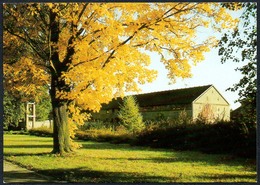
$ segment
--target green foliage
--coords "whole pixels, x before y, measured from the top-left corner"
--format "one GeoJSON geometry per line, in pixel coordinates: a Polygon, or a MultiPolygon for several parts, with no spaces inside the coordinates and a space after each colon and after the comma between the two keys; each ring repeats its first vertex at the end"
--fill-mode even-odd
{"type": "Polygon", "coordinates": [[[92,120],[85,122],[85,124],[79,127],[79,130],[86,131],[84,130],[99,129],[108,129],[115,130],[118,125],[119,127],[119,123],[107,122],[108,121],[96,120],[92,120]]]}
{"type": "Polygon", "coordinates": [[[10,130],[11,131],[4,131],[4,134],[17,135],[27,135],[30,133],[28,131],[22,130],[18,131],[14,131],[10,130]]]}
{"type": "Polygon", "coordinates": [[[137,136],[135,144],[140,145],[163,148],[170,148],[180,150],[197,150],[209,153],[229,153],[244,157],[250,157],[254,158],[256,155],[256,129],[250,128],[245,125],[246,124],[240,123],[220,122],[215,124],[200,124],[178,125],[171,127],[165,128],[161,128],[147,129],[137,136]]]}
{"type": "Polygon", "coordinates": [[[178,118],[175,122],[175,124],[179,125],[183,125],[190,124],[192,120],[191,119],[188,115],[186,110],[185,109],[181,111],[180,112],[178,118]]]}
{"type": "Polygon", "coordinates": [[[17,127],[18,125],[19,120],[24,119],[25,112],[25,108],[23,103],[17,98],[16,98],[6,91],[4,91],[3,105],[4,109],[4,115],[3,124],[4,128],[5,128],[9,126],[17,127]]]}
{"type": "Polygon", "coordinates": [[[129,134],[126,130],[121,128],[115,131],[110,129],[106,129],[102,128],[104,129],[91,129],[83,131],[81,130],[76,131],[76,138],[80,140],[91,141],[105,142],[116,143],[131,143],[133,140],[133,135],[129,134]]]}
{"type": "Polygon", "coordinates": [[[42,94],[44,95],[42,96],[41,96],[39,101],[36,105],[36,117],[37,121],[43,121],[51,119],[51,113],[52,109],[51,104],[51,100],[49,94],[48,94],[46,89],[43,90],[44,92],[44,90],[47,92],[42,94]]]}
{"type": "MultiPolygon", "coordinates": [[[[246,122],[249,120],[251,122],[256,122],[256,101],[257,83],[256,79],[257,73],[257,27],[256,23],[257,7],[257,2],[242,2],[243,12],[240,18],[240,23],[237,28],[232,32],[226,32],[219,43],[219,55],[222,57],[221,60],[222,63],[230,61],[242,63],[245,64],[241,67],[236,69],[238,71],[243,75],[242,79],[232,87],[227,90],[234,91],[239,91],[239,97],[238,102],[240,102],[243,106],[247,106],[247,110],[243,117],[245,120],[239,120],[246,122]]],[[[232,4],[228,4],[228,8],[232,9],[232,4]]],[[[227,3],[222,6],[227,6],[227,3]]]]}
{"type": "Polygon", "coordinates": [[[123,105],[120,105],[120,109],[118,113],[118,117],[122,123],[128,130],[134,134],[139,133],[145,126],[143,122],[142,116],[139,111],[139,107],[136,100],[133,96],[128,96],[123,99],[123,105]]]}
{"type": "Polygon", "coordinates": [[[31,129],[28,131],[30,135],[33,135],[47,137],[52,137],[53,134],[53,130],[51,128],[45,127],[38,127],[40,128],[35,128],[31,129]]]}

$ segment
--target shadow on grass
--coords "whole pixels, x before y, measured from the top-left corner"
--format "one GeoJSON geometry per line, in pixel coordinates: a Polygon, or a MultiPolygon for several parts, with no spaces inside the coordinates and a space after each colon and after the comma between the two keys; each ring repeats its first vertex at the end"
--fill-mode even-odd
{"type": "Polygon", "coordinates": [[[13,156],[49,156],[54,154],[51,154],[51,149],[50,152],[46,152],[32,153],[25,153],[27,152],[22,153],[10,152],[4,154],[4,158],[6,155],[6,157],[13,156]]]}
{"type": "Polygon", "coordinates": [[[120,172],[112,172],[100,171],[92,170],[84,168],[75,168],[73,169],[66,169],[44,170],[39,170],[38,173],[54,177],[57,181],[79,182],[86,183],[116,183],[123,182],[134,183],[155,182],[176,182],[181,179],[178,178],[180,177],[174,177],[152,176],[140,173],[120,172]]]}
{"type": "Polygon", "coordinates": [[[119,144],[119,145],[107,143],[84,142],[80,142],[82,145],[84,149],[97,150],[110,150],[133,151],[150,151],[154,152],[165,151],[164,155],[161,156],[163,157],[149,158],[131,158],[131,156],[124,158],[107,158],[107,160],[144,160],[151,161],[157,163],[172,163],[176,162],[195,163],[205,163],[208,165],[214,166],[219,165],[237,166],[238,165],[245,164],[250,167],[250,171],[255,171],[256,169],[256,164],[254,167],[253,165],[246,162],[245,163],[245,159],[238,158],[231,155],[223,154],[205,154],[200,152],[194,151],[177,151],[169,149],[164,149],[144,147],[135,146],[131,146],[127,144],[119,144]]]}
{"type": "Polygon", "coordinates": [[[112,144],[108,142],[100,142],[84,141],[80,141],[77,143],[80,143],[84,149],[104,150],[115,150],[132,151],[145,151],[143,150],[150,151],[169,151],[169,149],[153,149],[149,147],[137,146],[133,146],[129,144],[112,144]]]}
{"type": "Polygon", "coordinates": [[[248,182],[253,180],[251,179],[255,179],[255,182],[257,177],[255,174],[221,174],[215,175],[216,174],[209,176],[210,175],[200,176],[197,178],[201,178],[203,180],[208,179],[206,180],[218,182],[223,181],[227,181],[225,182],[229,181],[232,182],[233,180],[233,183],[236,179],[240,178],[238,179],[245,179],[244,182],[248,182]]]}
{"type": "Polygon", "coordinates": [[[6,148],[33,148],[31,149],[36,148],[52,148],[52,145],[50,144],[41,144],[37,145],[34,144],[30,145],[8,145],[3,147],[6,148]]]}

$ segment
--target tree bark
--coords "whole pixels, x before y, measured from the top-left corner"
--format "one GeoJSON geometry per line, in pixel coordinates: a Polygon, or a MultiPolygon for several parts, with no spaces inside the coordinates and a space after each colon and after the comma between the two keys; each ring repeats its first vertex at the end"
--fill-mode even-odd
{"type": "Polygon", "coordinates": [[[72,152],[72,148],[70,142],[70,137],[68,123],[68,109],[67,111],[68,101],[61,98],[57,97],[56,91],[61,90],[69,91],[69,89],[66,85],[64,81],[61,77],[62,72],[67,70],[67,66],[59,60],[59,51],[58,44],[60,31],[59,28],[59,21],[57,18],[57,13],[50,11],[50,40],[52,44],[51,46],[51,55],[50,62],[52,63],[51,74],[51,85],[50,94],[52,103],[53,115],[53,149],[52,153],[61,154],[72,152]]]}
{"type": "Polygon", "coordinates": [[[53,105],[53,117],[54,121],[53,128],[53,149],[52,153],[55,153],[62,154],[71,152],[72,150],[70,143],[70,136],[69,132],[68,121],[67,106],[66,102],[60,102],[57,104],[53,105]]]}
{"type": "Polygon", "coordinates": [[[56,92],[58,84],[59,84],[58,79],[52,76],[51,87],[50,93],[51,97],[53,113],[53,149],[52,153],[61,154],[68,153],[72,151],[72,150],[70,142],[70,136],[68,122],[68,111],[67,109],[68,101],[60,99],[56,96],[56,92]]]}

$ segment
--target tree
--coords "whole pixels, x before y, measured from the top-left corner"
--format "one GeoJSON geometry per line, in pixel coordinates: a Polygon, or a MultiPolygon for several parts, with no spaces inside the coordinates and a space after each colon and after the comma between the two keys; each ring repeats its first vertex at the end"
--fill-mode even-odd
{"type": "MultiPolygon", "coordinates": [[[[243,76],[238,83],[234,84],[235,85],[227,90],[234,91],[239,91],[239,98],[237,101],[241,103],[243,107],[243,118],[246,122],[251,123],[256,123],[256,95],[257,87],[256,83],[257,67],[257,35],[256,24],[257,6],[256,2],[247,2],[239,4],[243,7],[243,12],[240,18],[240,22],[238,26],[232,31],[225,33],[221,39],[219,45],[219,54],[222,58],[221,59],[222,63],[227,62],[230,60],[239,63],[243,62],[245,64],[241,67],[235,70],[240,71],[243,76]]],[[[229,3],[228,8],[233,9],[234,5],[229,3]]],[[[227,6],[227,4],[222,5],[227,6]]]]}
{"type": "Polygon", "coordinates": [[[17,127],[20,120],[24,118],[25,114],[25,108],[23,103],[21,103],[21,101],[10,94],[9,94],[6,92],[4,92],[3,103],[4,111],[4,115],[3,124],[4,128],[8,128],[10,126],[17,127]]]}
{"type": "Polygon", "coordinates": [[[174,80],[177,77],[190,77],[190,65],[203,60],[203,53],[216,44],[215,39],[211,38],[198,42],[196,38],[196,31],[198,27],[212,26],[217,29],[233,27],[237,22],[217,3],[31,3],[29,4],[4,4],[4,10],[3,14],[4,20],[3,26],[4,30],[4,54],[6,45],[13,41],[19,46],[26,45],[26,55],[22,55],[14,64],[4,62],[5,78],[5,83],[13,81],[17,82],[17,87],[9,87],[14,91],[25,92],[24,96],[29,95],[36,98],[39,86],[46,83],[50,85],[50,93],[53,111],[54,127],[53,152],[61,154],[72,151],[71,138],[78,124],[82,124],[90,115],[82,114],[82,110],[99,111],[102,103],[107,103],[114,97],[123,96],[125,92],[138,91],[138,85],[154,80],[157,72],[149,69],[150,59],[145,50],[160,53],[161,61],[169,71],[168,77],[174,80]],[[27,66],[31,71],[26,70],[27,66]]]}
{"type": "Polygon", "coordinates": [[[41,121],[50,120],[52,115],[51,114],[51,102],[50,97],[48,92],[49,91],[45,89],[47,88],[44,89],[42,90],[46,92],[41,94],[43,95],[39,98],[38,104],[37,102],[36,105],[36,119],[37,121],[41,121]]]}
{"type": "Polygon", "coordinates": [[[118,117],[126,128],[131,132],[134,134],[138,133],[139,132],[145,127],[142,117],[141,113],[139,111],[139,106],[138,106],[136,98],[133,96],[128,96],[123,99],[123,103],[124,104],[120,105],[120,109],[118,113],[118,117]]]}

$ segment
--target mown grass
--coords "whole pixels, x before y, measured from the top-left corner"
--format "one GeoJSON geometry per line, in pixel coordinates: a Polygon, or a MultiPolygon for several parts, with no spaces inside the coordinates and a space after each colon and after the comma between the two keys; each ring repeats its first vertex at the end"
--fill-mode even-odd
{"type": "Polygon", "coordinates": [[[256,169],[255,162],[233,157],[226,155],[215,155],[203,154],[199,152],[183,151],[180,152],[168,149],[153,149],[146,147],[135,147],[124,144],[113,144],[81,141],[79,142],[84,146],[72,155],[64,157],[56,156],[48,153],[52,150],[52,139],[25,135],[4,135],[4,159],[14,162],[45,175],[49,175],[61,180],[65,180],[71,182],[98,183],[109,182],[132,182],[136,183],[141,182],[155,182],[155,183],[170,182],[256,182],[256,169]]]}

